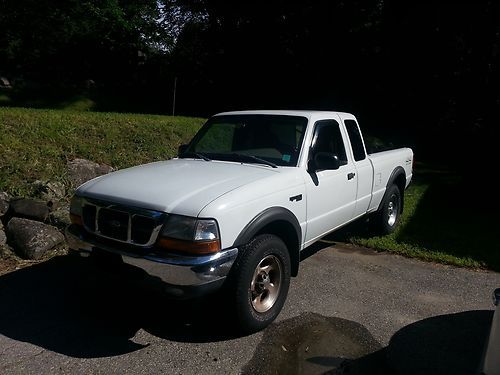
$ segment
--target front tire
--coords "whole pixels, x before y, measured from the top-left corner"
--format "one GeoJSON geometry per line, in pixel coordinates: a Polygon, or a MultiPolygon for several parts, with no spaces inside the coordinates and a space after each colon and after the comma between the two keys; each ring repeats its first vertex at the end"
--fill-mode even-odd
{"type": "Polygon", "coordinates": [[[290,282],[291,267],[288,249],[281,239],[273,235],[265,234],[256,237],[245,247],[233,266],[230,278],[228,279],[230,295],[233,303],[235,322],[239,331],[246,334],[262,330],[275,320],[282,308],[286,299],[290,282]]]}

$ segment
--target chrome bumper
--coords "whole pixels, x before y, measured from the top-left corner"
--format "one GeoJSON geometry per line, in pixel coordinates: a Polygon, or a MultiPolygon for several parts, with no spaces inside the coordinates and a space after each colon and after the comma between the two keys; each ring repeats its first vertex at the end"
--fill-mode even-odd
{"type": "Polygon", "coordinates": [[[212,255],[200,256],[185,256],[172,254],[161,256],[152,252],[145,255],[140,255],[120,250],[118,243],[116,248],[105,245],[90,237],[84,229],[75,225],[71,225],[66,228],[66,238],[70,249],[77,251],[83,256],[91,255],[96,249],[120,255],[124,263],[142,269],[150,276],[163,282],[168,293],[178,297],[196,296],[210,292],[220,287],[228,274],[238,253],[238,248],[231,248],[212,255]]]}

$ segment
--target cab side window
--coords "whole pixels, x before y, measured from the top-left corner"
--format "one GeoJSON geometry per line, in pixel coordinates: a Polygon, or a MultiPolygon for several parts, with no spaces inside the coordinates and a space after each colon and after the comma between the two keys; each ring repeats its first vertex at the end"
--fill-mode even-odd
{"type": "Polygon", "coordinates": [[[343,139],[340,131],[340,127],[337,121],[333,120],[320,120],[315,123],[315,129],[310,156],[313,157],[318,152],[325,152],[337,155],[342,165],[347,165],[347,157],[343,139]]]}
{"type": "Polygon", "coordinates": [[[355,120],[345,120],[344,123],[346,127],[348,133],[352,148],[354,156],[355,161],[360,161],[365,159],[366,155],[362,139],[358,125],[355,120]]]}

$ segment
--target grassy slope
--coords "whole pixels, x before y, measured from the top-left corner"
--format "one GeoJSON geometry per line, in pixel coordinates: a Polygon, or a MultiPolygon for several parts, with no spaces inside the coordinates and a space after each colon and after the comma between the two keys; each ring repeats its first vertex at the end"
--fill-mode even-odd
{"type": "Polygon", "coordinates": [[[31,182],[37,179],[65,181],[65,167],[67,160],[79,157],[121,168],[157,160],[167,159],[175,155],[178,145],[189,140],[205,120],[197,118],[173,117],[149,115],[81,112],[50,110],[39,110],[19,108],[0,108],[0,190],[4,190],[14,195],[31,195],[31,182]]]}

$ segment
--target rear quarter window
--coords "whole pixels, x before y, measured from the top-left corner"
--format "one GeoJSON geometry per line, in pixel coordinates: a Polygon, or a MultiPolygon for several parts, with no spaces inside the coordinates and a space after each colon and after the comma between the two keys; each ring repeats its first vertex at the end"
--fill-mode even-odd
{"type": "Polygon", "coordinates": [[[355,120],[350,120],[344,120],[344,122],[349,138],[353,152],[354,160],[359,161],[364,160],[366,157],[365,148],[364,150],[362,138],[358,125],[355,120]]]}

